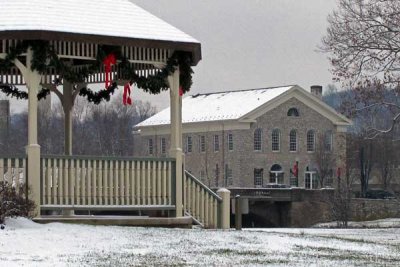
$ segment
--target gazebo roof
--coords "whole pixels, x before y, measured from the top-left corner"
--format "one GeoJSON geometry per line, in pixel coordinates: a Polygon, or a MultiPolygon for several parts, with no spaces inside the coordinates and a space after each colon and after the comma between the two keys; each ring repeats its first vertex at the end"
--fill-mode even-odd
{"type": "Polygon", "coordinates": [[[201,58],[201,45],[197,40],[127,0],[98,0],[94,1],[82,0],[65,0],[61,1],[47,0],[0,0],[0,39],[34,39],[80,41],[91,42],[114,45],[137,45],[149,47],[171,49],[191,52],[193,56],[193,63],[195,66],[201,58]]]}

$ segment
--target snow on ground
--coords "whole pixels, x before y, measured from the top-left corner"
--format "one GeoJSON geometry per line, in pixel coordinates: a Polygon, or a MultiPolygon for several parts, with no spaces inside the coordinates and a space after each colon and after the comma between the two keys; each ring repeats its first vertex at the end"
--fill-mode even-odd
{"type": "MultiPolygon", "coordinates": [[[[395,228],[400,228],[400,218],[391,218],[389,219],[385,219],[369,221],[361,221],[359,222],[355,221],[351,221],[348,223],[348,227],[351,228],[392,228],[397,227],[395,228]]],[[[314,226],[314,227],[319,228],[337,228],[337,223],[335,222],[330,222],[326,223],[321,223],[314,226]]]]}
{"type": "Polygon", "coordinates": [[[274,266],[400,266],[400,228],[371,229],[248,229],[241,231],[228,230],[172,229],[81,225],[55,223],[44,225],[37,224],[22,218],[8,219],[5,230],[0,230],[0,266],[163,266],[167,265],[232,266],[259,266],[263,265],[274,266]]]}

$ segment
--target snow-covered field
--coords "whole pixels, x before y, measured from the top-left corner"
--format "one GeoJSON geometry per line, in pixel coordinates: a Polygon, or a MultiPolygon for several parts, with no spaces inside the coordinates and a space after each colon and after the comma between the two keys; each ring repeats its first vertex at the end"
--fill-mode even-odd
{"type": "Polygon", "coordinates": [[[259,266],[263,265],[274,266],[400,266],[400,228],[371,229],[251,229],[240,231],[228,230],[230,231],[193,229],[193,230],[80,225],[54,223],[45,225],[36,224],[25,219],[7,219],[6,230],[0,230],[0,266],[164,266],[168,265],[233,266],[259,266]]]}

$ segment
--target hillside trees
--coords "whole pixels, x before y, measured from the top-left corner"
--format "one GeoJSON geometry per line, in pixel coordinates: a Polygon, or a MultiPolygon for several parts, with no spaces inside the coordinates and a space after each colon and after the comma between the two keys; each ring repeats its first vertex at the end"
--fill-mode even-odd
{"type": "Polygon", "coordinates": [[[331,62],[334,80],[341,82],[347,88],[352,88],[360,91],[359,97],[363,99],[369,99],[373,101],[369,105],[359,106],[359,108],[368,109],[383,106],[391,110],[393,115],[389,125],[370,125],[368,136],[373,138],[379,135],[393,131],[400,120],[400,106],[398,102],[377,97],[383,89],[391,89],[398,100],[400,91],[400,1],[392,0],[338,0],[338,9],[329,16],[327,34],[323,39],[321,49],[328,54],[331,62]]]}
{"type": "MultiPolygon", "coordinates": [[[[133,142],[132,127],[141,121],[155,114],[156,110],[154,106],[147,102],[135,101],[132,106],[123,106],[117,97],[109,102],[105,102],[98,105],[92,104],[88,104],[85,100],[78,97],[75,103],[72,115],[73,129],[74,138],[73,143],[75,154],[80,155],[125,156],[129,156],[133,154],[133,142]]],[[[40,114],[38,122],[38,135],[43,154],[59,155],[64,153],[63,126],[64,117],[63,107],[59,104],[54,106],[49,110],[43,109],[39,109],[40,114]]],[[[16,154],[23,154],[27,140],[27,113],[24,112],[12,115],[11,119],[10,130],[11,133],[7,141],[9,145],[9,153],[16,154]]]]}

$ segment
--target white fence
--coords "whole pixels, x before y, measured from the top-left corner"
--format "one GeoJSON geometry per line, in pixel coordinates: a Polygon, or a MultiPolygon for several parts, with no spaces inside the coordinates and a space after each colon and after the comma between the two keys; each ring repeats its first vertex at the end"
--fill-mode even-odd
{"type": "Polygon", "coordinates": [[[174,205],[173,200],[173,184],[175,183],[174,170],[175,163],[173,159],[147,159],[113,158],[77,157],[58,156],[48,157],[46,156],[41,158],[41,172],[42,206],[68,205],[99,206],[149,206],[174,205]]]}

